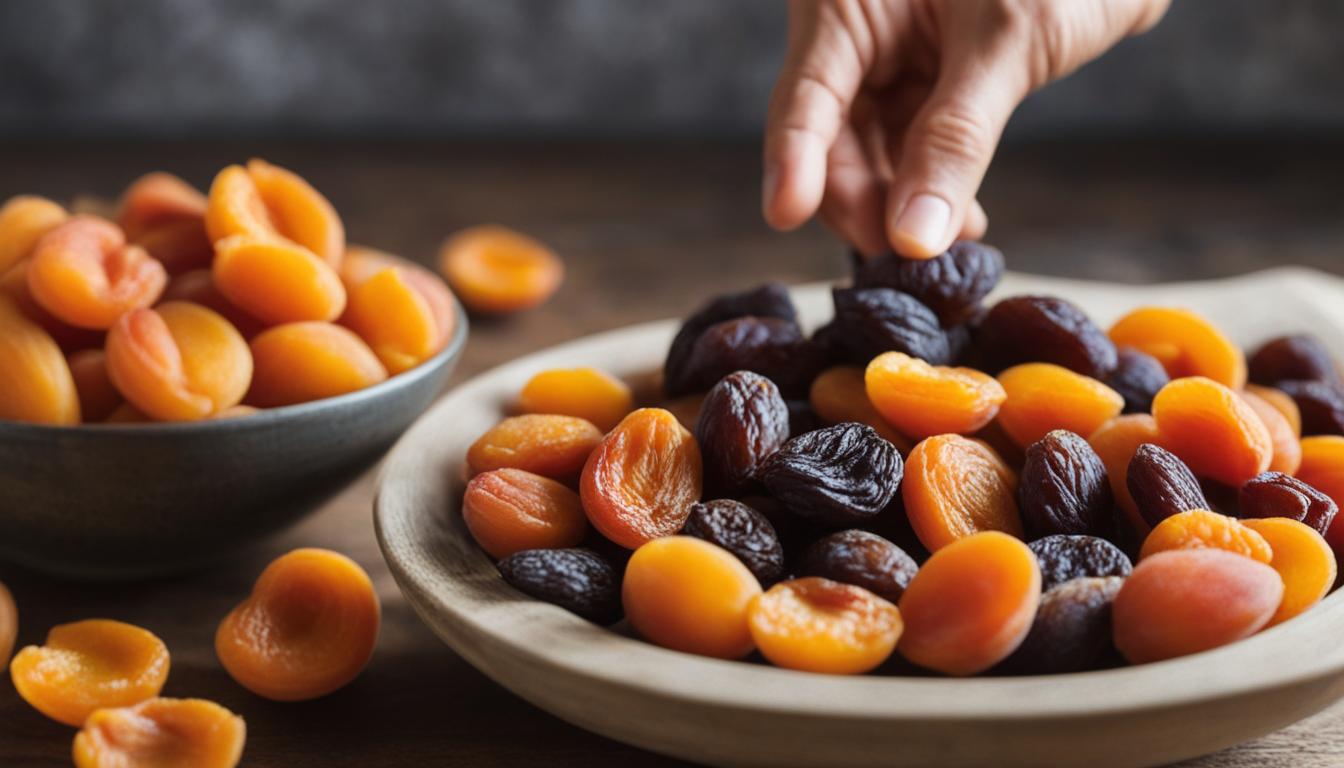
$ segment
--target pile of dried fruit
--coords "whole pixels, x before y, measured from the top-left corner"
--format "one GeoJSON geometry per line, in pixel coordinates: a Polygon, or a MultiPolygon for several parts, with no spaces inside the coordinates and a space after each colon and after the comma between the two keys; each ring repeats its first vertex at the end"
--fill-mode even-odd
{"type": "Polygon", "coordinates": [[[1055,296],[1014,296],[984,307],[1004,268],[998,251],[965,241],[934,260],[914,261],[887,255],[859,263],[852,286],[834,290],[835,319],[808,337],[799,326],[787,292],[777,284],[714,299],[685,321],[667,353],[663,407],[638,408],[624,383],[591,369],[540,372],[520,394],[521,414],[504,420],[470,447],[463,520],[514,588],[603,624],[625,619],[640,636],[668,648],[722,658],[760,656],[781,667],[827,673],[928,670],[954,675],[1060,673],[1159,660],[1212,649],[1296,616],[1324,597],[1334,584],[1344,525],[1333,523],[1344,496],[1344,392],[1338,368],[1320,343],[1308,335],[1274,339],[1249,358],[1205,319],[1187,310],[1138,308],[1104,331],[1076,306],[1055,296]]]}

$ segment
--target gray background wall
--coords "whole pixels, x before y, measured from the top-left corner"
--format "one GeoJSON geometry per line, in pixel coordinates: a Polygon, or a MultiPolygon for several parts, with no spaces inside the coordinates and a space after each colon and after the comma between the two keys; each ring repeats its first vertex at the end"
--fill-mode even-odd
{"type": "MultiPolygon", "coordinates": [[[[757,130],[782,50],[785,26],[783,2],[769,0],[0,0],[0,135],[62,134],[403,133],[443,135],[493,133],[748,134],[757,130]]],[[[1344,123],[1344,4],[1336,0],[1176,0],[1167,20],[1147,37],[1127,42],[1079,74],[1034,97],[1021,109],[1010,130],[1018,137],[1114,131],[1340,131],[1344,123]]]]}

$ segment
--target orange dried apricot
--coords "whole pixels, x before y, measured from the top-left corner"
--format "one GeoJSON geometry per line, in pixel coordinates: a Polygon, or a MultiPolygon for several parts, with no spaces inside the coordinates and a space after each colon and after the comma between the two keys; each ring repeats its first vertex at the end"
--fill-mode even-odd
{"type": "Polygon", "coordinates": [[[1278,624],[1300,614],[1324,598],[1335,583],[1337,572],[1337,562],[1331,547],[1315,529],[1301,522],[1288,518],[1261,518],[1242,520],[1243,525],[1260,534],[1274,551],[1269,565],[1278,572],[1284,583],[1284,593],[1280,605],[1267,626],[1278,624]]]}
{"type": "Polygon", "coordinates": [[[150,306],[157,301],[167,282],[165,269],[141,247],[127,244],[124,235],[116,225],[95,217],[77,216],[50,230],[35,245],[27,269],[27,285],[34,300],[47,311],[67,324],[80,328],[106,330],[125,312],[150,306]]]}
{"type": "Polygon", "coordinates": [[[519,409],[526,413],[550,413],[585,418],[605,432],[615,427],[633,408],[633,395],[629,386],[622,381],[598,369],[585,367],[570,369],[551,369],[537,373],[525,384],[519,395],[519,409]]]}
{"type": "Polygon", "coordinates": [[[528,414],[505,419],[479,437],[469,448],[467,458],[469,473],[474,474],[504,468],[517,468],[557,480],[570,481],[578,476],[590,454],[603,439],[603,433],[590,422],[581,418],[551,414],[528,414]]]}
{"type": "Polygon", "coordinates": [[[854,366],[835,366],[824,371],[815,378],[810,386],[809,401],[813,411],[828,425],[850,422],[865,424],[873,428],[881,437],[894,445],[902,455],[908,454],[914,442],[908,437],[898,432],[884,419],[867,395],[864,369],[854,366]]]}
{"type": "Polygon", "coordinates": [[[216,287],[212,271],[208,269],[198,269],[181,273],[171,279],[162,297],[163,301],[186,301],[204,306],[218,313],[231,323],[244,337],[250,339],[266,329],[265,323],[246,312],[233,303],[216,287]]]}
{"type": "Polygon", "coordinates": [[[999,410],[998,421],[1010,438],[1024,449],[1051,431],[1061,429],[1088,436],[1108,421],[1121,414],[1124,404],[1122,396],[1099,381],[1079,374],[1057,365],[1045,363],[1029,363],[1012,367],[1000,374],[997,378],[1007,396],[999,410]]]}
{"type": "Polygon", "coordinates": [[[252,381],[253,359],[246,342],[226,319],[205,307],[187,302],[167,302],[154,309],[140,309],[123,315],[109,332],[106,347],[108,372],[117,389],[134,407],[157,420],[192,420],[205,418],[239,403],[252,381]]]}
{"type": "Polygon", "coordinates": [[[1202,375],[1232,389],[1241,389],[1247,382],[1247,365],[1244,352],[1206,319],[1189,310],[1165,307],[1145,307],[1130,312],[1115,323],[1108,334],[1117,345],[1134,347],[1158,359],[1173,379],[1202,375]]]}
{"type": "Polygon", "coordinates": [[[449,342],[455,322],[452,295],[440,279],[422,268],[390,255],[351,249],[342,268],[342,279],[346,286],[348,301],[341,322],[361,336],[393,375],[410,369],[437,353],[449,342]],[[377,261],[386,265],[368,275],[364,273],[377,261]]]}
{"type": "Polygon", "coordinates": [[[246,736],[244,719],[213,702],[197,699],[153,698],[132,706],[97,710],[92,713],[74,739],[73,756],[75,768],[168,768],[172,766],[189,766],[193,768],[233,768],[240,762],[246,736]]]}
{"type": "Polygon", "coordinates": [[[1302,418],[1300,409],[1293,398],[1285,392],[1273,387],[1251,384],[1247,384],[1244,391],[1256,395],[1270,405],[1281,414],[1289,425],[1295,437],[1301,438],[1302,418]]]}
{"type": "Polygon", "coordinates": [[[1129,462],[1142,444],[1157,444],[1158,432],[1156,422],[1149,414],[1130,414],[1117,417],[1107,422],[1091,434],[1088,441],[1107,469],[1108,480],[1117,503],[1133,530],[1140,535],[1146,535],[1150,527],[1140,513],[1128,486],[1127,479],[1129,462]]]}
{"type": "Polygon", "coordinates": [[[252,340],[250,347],[255,369],[246,398],[248,404],[260,407],[273,407],[297,404],[337,396],[369,387],[387,379],[387,372],[376,356],[358,336],[346,328],[325,322],[295,322],[276,326],[261,333],[252,340]]]}
{"type": "Polygon", "coordinates": [[[26,259],[0,275],[0,297],[7,297],[21,313],[44,329],[63,350],[70,351],[100,347],[104,342],[105,332],[98,330],[77,328],[62,321],[50,313],[33,299],[27,283],[27,272],[30,262],[26,259]]]}
{"type": "MultiPolygon", "coordinates": [[[[1302,461],[1295,477],[1329,496],[1344,510],[1344,436],[1314,436],[1301,439],[1302,461]]],[[[1326,538],[1338,556],[1344,553],[1344,524],[1337,514],[1326,533],[1326,538]]]]}
{"type": "Polygon", "coordinates": [[[702,459],[696,439],[667,411],[656,408],[642,408],[624,418],[589,454],[581,475],[580,492],[585,512],[596,529],[610,540],[629,549],[634,549],[653,539],[675,533],[683,526],[693,503],[700,499],[702,491],[702,459]]]}
{"type": "Polygon", "coordinates": [[[309,321],[334,321],[346,308],[347,295],[339,276],[330,266],[307,250],[282,241],[236,236],[217,241],[212,271],[216,287],[231,302],[250,314],[270,324],[309,321]]]}
{"type": "Polygon", "coordinates": [[[495,225],[484,225],[467,229],[452,236],[443,245],[440,252],[440,271],[463,302],[473,311],[487,313],[506,313],[524,310],[542,303],[555,293],[564,278],[564,266],[559,257],[542,243],[521,233],[495,225]]]}
{"type": "Polygon", "coordinates": [[[1160,552],[1178,549],[1214,548],[1233,552],[1264,563],[1271,563],[1274,552],[1265,538],[1239,520],[1209,510],[1189,510],[1168,517],[1154,527],[1145,540],[1140,552],[1141,560],[1160,552]]]}
{"type": "Polygon", "coordinates": [[[113,384],[107,370],[106,353],[98,349],[90,349],[77,352],[69,356],[68,363],[79,401],[82,420],[88,422],[100,422],[104,420],[123,403],[123,398],[113,384]]]}
{"type": "Polygon", "coordinates": [[[1113,637],[1116,647],[1131,664],[1155,662],[1208,650],[1248,637],[1261,629],[1277,611],[1284,593],[1283,581],[1274,569],[1263,563],[1230,552],[1214,549],[1163,551],[1140,562],[1126,579],[1112,605],[1113,637]]]}
{"type": "Polygon", "coordinates": [[[380,604],[372,583],[364,569],[348,557],[327,549],[303,548],[285,554],[268,565],[257,580],[250,595],[222,620],[215,637],[216,653],[223,667],[236,682],[255,694],[276,701],[299,701],[317,698],[333,692],[357,678],[372,656],[380,627],[380,604]]]}
{"type": "Polygon", "coordinates": [[[920,542],[931,552],[936,552],[958,540],[985,531],[1001,531],[1020,538],[1023,534],[1023,526],[1016,502],[1017,477],[988,445],[977,440],[951,434],[928,438],[916,445],[907,459],[901,490],[907,516],[920,542]]]}
{"type": "Polygon", "coordinates": [[[66,221],[70,216],[61,205],[40,196],[20,195],[9,199],[0,209],[0,274],[4,273],[30,255],[37,242],[48,232],[66,221]]]}
{"type": "Polygon", "coordinates": [[[285,240],[302,247],[334,268],[339,267],[345,248],[345,235],[342,221],[330,202],[297,174],[254,158],[246,166],[230,165],[217,175],[210,189],[205,220],[210,239],[216,242],[232,236],[242,235],[250,239],[285,240]]]}
{"type": "Polygon", "coordinates": [[[752,599],[748,616],[751,636],[758,649],[772,664],[789,669],[830,674],[860,674],[876,668],[892,654],[903,630],[900,613],[896,606],[863,588],[818,577],[807,577],[780,583],[752,599]]]}
{"type": "Polygon", "coordinates": [[[204,218],[207,208],[207,197],[178,176],[156,171],[141,177],[128,186],[118,203],[116,219],[128,240],[142,247],[163,264],[170,274],[208,266],[213,255],[212,243],[205,230],[204,218]]]}
{"type": "Polygon", "coordinates": [[[56,626],[48,634],[45,646],[27,646],[13,658],[10,671],[14,686],[24,700],[43,714],[61,723],[78,727],[96,710],[110,707],[129,706],[157,696],[168,677],[170,663],[168,650],[161,640],[149,631],[126,623],[102,619],[92,619],[56,626]]]}
{"type": "Polygon", "coordinates": [[[1269,431],[1254,409],[1234,391],[1208,378],[1192,377],[1173,380],[1154,397],[1153,412],[1160,434],[1159,444],[1183,460],[1196,475],[1235,486],[1268,469],[1272,455],[1273,444],[1269,431]]]}
{"type": "Polygon", "coordinates": [[[0,295],[0,419],[50,424],[74,424],[80,421],[80,406],[75,384],[67,361],[54,340],[42,328],[22,314],[9,299],[0,295]]]}
{"type": "Polygon", "coordinates": [[[754,647],[748,616],[753,599],[762,593],[760,584],[743,563],[726,550],[703,540],[686,536],[667,536],[649,541],[636,549],[627,565],[622,585],[622,601],[627,619],[636,632],[657,645],[680,651],[719,658],[734,659],[746,656],[754,647]]]}
{"type": "Polygon", "coordinates": [[[17,635],[18,625],[18,614],[16,605],[10,592],[4,584],[0,582],[0,672],[5,671],[9,662],[17,635]]]}
{"type": "Polygon", "coordinates": [[[865,387],[868,398],[879,413],[900,432],[916,439],[944,433],[971,434],[982,428],[995,417],[1006,398],[1005,390],[994,378],[973,369],[936,366],[899,352],[887,352],[872,360],[865,371],[865,387]]]}
{"type": "Polygon", "coordinates": [[[578,494],[558,481],[522,470],[507,468],[482,473],[469,480],[463,500],[462,517],[473,538],[490,556],[498,560],[522,550],[535,549],[560,549],[578,545],[587,533],[588,525],[578,494]]]}
{"type": "Polygon", "coordinates": [[[962,538],[935,552],[917,572],[900,600],[899,609],[905,627],[897,649],[907,659],[920,666],[952,675],[965,676],[984,671],[1010,655],[1023,641],[1031,627],[1041,594],[1041,573],[1035,556],[1022,541],[1001,532],[987,531],[962,538]]]}
{"type": "Polygon", "coordinates": [[[1295,433],[1288,419],[1272,404],[1249,390],[1244,390],[1239,393],[1243,400],[1250,405],[1265,426],[1270,436],[1272,447],[1271,458],[1268,469],[1290,475],[1295,474],[1301,461],[1300,435],[1295,433]]]}

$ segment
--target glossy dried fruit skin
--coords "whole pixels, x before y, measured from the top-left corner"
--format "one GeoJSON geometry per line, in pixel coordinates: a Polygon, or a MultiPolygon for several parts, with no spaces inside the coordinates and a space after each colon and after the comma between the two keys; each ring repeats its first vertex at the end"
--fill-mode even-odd
{"type": "Polygon", "coordinates": [[[695,438],[679,424],[671,413],[655,407],[635,410],[601,440],[588,456],[580,481],[580,494],[590,523],[606,538],[632,550],[654,539],[676,533],[685,522],[692,504],[700,499],[702,491],[702,457],[695,438]]]}
{"type": "Polygon", "coordinates": [[[40,306],[64,323],[83,329],[106,330],[125,312],[150,306],[156,302],[166,286],[167,276],[163,266],[140,247],[127,244],[124,234],[114,224],[94,217],[77,216],[48,231],[34,246],[26,273],[29,292],[40,306]]]}
{"type": "Polygon", "coordinates": [[[834,332],[841,353],[850,363],[866,364],[880,354],[890,351],[901,352],[934,365],[944,365],[950,361],[950,347],[937,315],[913,296],[888,288],[846,289],[833,289],[833,299],[835,307],[834,332]]]}
{"type": "Polygon", "coordinates": [[[668,394],[674,396],[690,392],[707,390],[725,376],[739,370],[753,371],[772,380],[784,391],[792,394],[805,376],[800,375],[800,351],[806,343],[796,324],[791,321],[751,316],[723,322],[709,327],[696,340],[676,381],[667,378],[665,385],[668,394]]]}
{"type": "Polygon", "coordinates": [[[708,541],[730,552],[744,563],[762,585],[767,586],[780,581],[785,575],[784,550],[774,527],[766,517],[745,503],[730,499],[719,499],[693,504],[680,534],[708,541]]]}
{"type": "Polygon", "coordinates": [[[1001,280],[1005,266],[1002,252],[981,242],[956,241],[946,252],[934,258],[925,260],[904,258],[891,251],[859,262],[854,275],[854,285],[858,288],[889,288],[911,295],[936,313],[944,326],[951,326],[966,320],[1001,280]]]}
{"type": "Polygon", "coordinates": [[[1335,584],[1337,573],[1337,562],[1331,547],[1318,531],[1298,521],[1286,518],[1274,517],[1245,520],[1244,524],[1264,537],[1273,550],[1273,557],[1269,564],[1278,572],[1284,583],[1284,594],[1279,606],[1267,626],[1273,626],[1301,614],[1324,598],[1335,584]]]}
{"type": "Polygon", "coordinates": [[[469,481],[463,498],[462,517],[473,538],[492,558],[501,559],[519,551],[537,549],[561,549],[578,545],[587,534],[588,526],[579,497],[574,491],[557,481],[519,469],[500,469],[478,474],[469,481]]]}
{"type": "Polygon", "coordinates": [[[1015,651],[1030,630],[1040,598],[1041,575],[1034,555],[1020,540],[1003,533],[988,531],[963,538],[934,553],[914,577],[898,605],[906,627],[897,649],[909,662],[950,675],[967,676],[989,669],[1015,651]]]}
{"type": "Polygon", "coordinates": [[[452,336],[455,320],[452,309],[453,298],[441,281],[431,275],[391,266],[346,289],[347,301],[341,322],[359,335],[370,347],[392,376],[411,369],[433,356],[445,347],[452,336]]]}
{"type": "Polygon", "coordinates": [[[96,710],[110,707],[129,706],[157,696],[168,676],[170,664],[168,650],[160,639],[147,630],[117,621],[94,619],[60,625],[51,629],[43,646],[28,646],[15,655],[10,666],[11,677],[15,688],[24,700],[48,717],[64,724],[79,727],[96,710]]]}
{"type": "Polygon", "coordinates": [[[0,420],[8,420],[60,425],[76,424],[81,420],[80,405],[74,380],[66,359],[54,340],[38,325],[30,320],[7,298],[0,296],[0,420]]]}
{"type": "Polygon", "coordinates": [[[1138,448],[1129,463],[1126,475],[1127,486],[1139,512],[1149,526],[1156,526],[1171,516],[1192,510],[1207,510],[1211,507],[1198,480],[1188,466],[1172,453],[1156,445],[1145,443],[1138,448]]]}
{"type": "MultiPolygon", "coordinates": [[[[1297,478],[1331,497],[1337,505],[1344,504],[1344,436],[1317,436],[1304,438],[1302,442],[1303,460],[1297,478]]],[[[1325,536],[1337,553],[1344,552],[1344,523],[1339,522],[1340,518],[1337,514],[1325,536]]]]}
{"type": "Polygon", "coordinates": [[[1045,590],[1041,598],[1031,629],[1017,650],[996,669],[1015,674],[1056,674],[1087,671],[1102,666],[1114,652],[1112,637],[1111,606],[1124,581],[1121,577],[1077,578],[1045,590]]]}
{"type": "Polygon", "coordinates": [[[758,478],[764,462],[784,445],[790,435],[790,417],[789,410],[778,389],[769,379],[749,371],[737,371],[724,377],[710,390],[702,404],[694,432],[704,460],[704,484],[713,493],[729,495],[748,489],[758,478]]]}
{"type": "Polygon", "coordinates": [[[808,546],[799,560],[798,571],[800,575],[823,578],[863,588],[883,599],[893,603],[898,602],[919,568],[912,557],[891,541],[868,531],[851,529],[834,533],[820,539],[808,546]]]}
{"type": "Polygon", "coordinates": [[[1119,415],[1123,408],[1123,397],[1099,381],[1050,363],[1026,363],[1008,369],[999,374],[998,381],[1008,397],[999,409],[998,423],[1013,441],[1024,448],[1039,440],[1052,430],[1063,429],[1082,435],[1090,435],[1111,419],[1119,415]]]}
{"type": "Polygon", "coordinates": [[[1235,486],[1268,469],[1274,446],[1268,430],[1254,410],[1234,391],[1208,378],[1193,377],[1174,380],[1160,391],[1154,402],[1153,415],[1158,425],[1161,445],[1182,459],[1197,476],[1235,486]]]}
{"type": "Polygon", "coordinates": [[[795,514],[810,520],[837,525],[854,524],[873,518],[886,507],[896,495],[903,473],[903,462],[895,447],[883,439],[870,427],[856,423],[843,423],[801,435],[790,440],[765,462],[761,477],[769,493],[795,514]]]}
{"type": "Polygon", "coordinates": [[[1246,482],[1239,490],[1239,510],[1241,518],[1288,518],[1307,525],[1323,536],[1328,532],[1339,510],[1337,503],[1326,493],[1299,479],[1279,472],[1270,471],[1257,476],[1246,482]]]}
{"type": "Polygon", "coordinates": [[[1150,526],[1142,516],[1128,487],[1127,481],[1128,465],[1140,446],[1146,443],[1154,443],[1159,439],[1155,420],[1148,414],[1130,414],[1120,416],[1109,421],[1090,435],[1088,441],[1105,466],[1114,498],[1131,532],[1140,535],[1145,535],[1150,526]]]}
{"type": "Polygon", "coordinates": [[[638,633],[655,644],[678,651],[725,659],[742,658],[752,651],[754,644],[749,627],[748,612],[753,599],[761,593],[761,587],[746,566],[729,552],[709,542],[686,536],[667,536],[649,541],[638,548],[628,562],[622,586],[622,602],[627,619],[638,633]]]}
{"type": "Polygon", "coordinates": [[[561,549],[534,549],[515,552],[498,563],[499,572],[506,582],[526,595],[563,608],[595,623],[608,624],[616,620],[621,614],[620,576],[610,563],[592,550],[577,548],[561,549]]]}
{"type": "Polygon", "coordinates": [[[61,205],[40,196],[20,195],[8,199],[0,209],[0,274],[5,273],[30,255],[35,245],[45,234],[66,221],[70,216],[61,205]]]}
{"type": "Polygon", "coordinates": [[[854,366],[836,366],[825,370],[814,379],[810,387],[809,400],[812,409],[827,426],[847,422],[855,422],[869,425],[884,439],[891,443],[904,455],[913,447],[913,441],[896,431],[877,410],[867,395],[864,369],[854,366]]]}
{"type": "Polygon", "coordinates": [[[1170,380],[1166,370],[1156,358],[1132,347],[1120,347],[1117,351],[1117,366],[1103,379],[1103,383],[1123,396],[1125,404],[1123,414],[1145,414],[1151,412],[1153,398],[1170,380]]]}
{"type": "Polygon", "coordinates": [[[904,627],[897,606],[862,588],[821,578],[809,577],[781,583],[753,599],[749,615],[751,635],[761,654],[774,665],[789,669],[828,674],[860,674],[876,668],[892,654],[904,627]]]}
{"type": "Polygon", "coordinates": [[[1017,477],[989,446],[979,441],[955,435],[929,437],[917,445],[908,458],[901,492],[908,518],[920,542],[932,553],[956,541],[986,531],[1001,531],[1019,538],[1023,537],[1023,527],[1016,501],[1017,477]]]}
{"type": "Polygon", "coordinates": [[[1344,435],[1344,388],[1324,382],[1316,381],[1281,381],[1276,386],[1291,397],[1298,407],[1301,418],[1301,434],[1306,436],[1323,435],[1344,435]]]}
{"type": "Polygon", "coordinates": [[[382,619],[379,600],[366,571],[348,557],[328,550],[307,548],[295,550],[272,561],[257,579],[250,595],[222,620],[215,635],[215,650],[221,664],[234,680],[256,695],[275,701],[305,701],[327,695],[354,680],[372,657],[382,619]]]}
{"type": "Polygon", "coordinates": [[[330,265],[306,249],[281,241],[236,235],[216,242],[216,254],[212,269],[215,286],[231,302],[249,314],[269,324],[314,321],[335,321],[346,308],[347,294],[338,274],[330,265]]]}
{"type": "Polygon", "coordinates": [[[1116,347],[1101,329],[1077,306],[1063,299],[1047,296],[1018,296],[1005,299],[993,306],[980,323],[976,335],[977,346],[984,355],[991,370],[1000,370],[1024,363],[1038,362],[1055,364],[1079,374],[1099,379],[1110,373],[1117,365],[1116,347]]]}
{"type": "Polygon", "coordinates": [[[786,288],[780,283],[768,283],[751,290],[719,296],[707,303],[686,319],[671,343],[664,368],[664,387],[668,395],[674,397],[696,390],[691,381],[693,377],[687,367],[691,353],[701,335],[712,326],[728,321],[749,316],[780,319],[796,324],[796,313],[786,288]]]}
{"type": "Polygon", "coordinates": [[[1042,588],[1047,591],[1072,580],[1088,578],[1125,577],[1132,571],[1132,563],[1128,556],[1110,541],[1099,537],[1083,535],[1052,535],[1031,542],[1027,545],[1036,557],[1042,574],[1042,588]]]}
{"type": "Polygon", "coordinates": [[[18,624],[18,613],[16,605],[10,592],[4,584],[0,582],[0,673],[4,672],[7,668],[17,636],[18,624]]]}
{"type": "Polygon", "coordinates": [[[1272,550],[1263,537],[1234,518],[1206,510],[1190,510],[1167,518],[1155,527],[1144,542],[1140,554],[1140,561],[1161,552],[1179,549],[1197,549],[1208,548],[1225,550],[1268,564],[1272,558],[1272,550]]]}
{"type": "Polygon", "coordinates": [[[868,400],[884,419],[902,433],[916,439],[947,433],[970,434],[982,428],[995,417],[1006,398],[1005,390],[994,378],[973,369],[935,366],[900,352],[886,352],[873,359],[865,371],[865,390],[868,400]]]}
{"type": "Polygon", "coordinates": [[[194,768],[233,768],[240,762],[246,738],[246,728],[243,719],[215,703],[198,699],[153,698],[133,706],[98,710],[91,715],[74,739],[73,757],[75,768],[114,768],[134,766],[145,768],[166,768],[170,766],[190,766],[194,768]]]}
{"type": "Polygon", "coordinates": [[[564,265],[560,257],[540,241],[521,233],[496,225],[481,225],[456,233],[441,246],[439,260],[440,271],[466,306],[475,312],[500,314],[525,310],[543,303],[558,290],[564,278],[564,265]]]}
{"type": "Polygon", "coordinates": [[[1054,430],[1028,448],[1018,487],[1019,508],[1029,540],[1060,534],[1089,535],[1103,537],[1115,534],[1116,522],[1111,511],[1113,501],[1105,466],[1086,440],[1074,433],[1063,430],[1054,430]]]}
{"type": "Polygon", "coordinates": [[[373,351],[354,333],[343,327],[323,322],[295,322],[272,327],[253,339],[250,346],[254,367],[253,379],[246,398],[250,405],[267,408],[298,404],[342,395],[372,386],[386,380],[388,373],[373,351]]]}
{"type": "Polygon", "coordinates": [[[1134,347],[1158,359],[1172,379],[1200,376],[1208,378],[1234,390],[1242,388],[1247,381],[1247,368],[1244,352],[1208,320],[1189,310],[1164,307],[1145,307],[1134,310],[1117,321],[1108,333],[1116,345],[1134,347]]]}
{"type": "Polygon", "coordinates": [[[334,268],[339,267],[345,248],[345,235],[342,221],[329,201],[303,179],[292,172],[258,159],[249,160],[246,168],[236,165],[228,166],[217,175],[210,189],[206,217],[206,230],[214,243],[233,236],[244,236],[251,239],[288,241],[308,251],[334,268]]]}
{"type": "Polygon", "coordinates": [[[473,474],[504,468],[515,468],[563,481],[571,480],[579,474],[592,451],[603,440],[603,433],[588,421],[580,418],[550,414],[528,414],[505,419],[479,437],[470,447],[467,454],[468,471],[473,474]]]}
{"type": "Polygon", "coordinates": [[[551,369],[537,373],[525,385],[519,394],[519,409],[526,413],[550,413],[584,418],[605,432],[613,428],[633,409],[633,397],[631,389],[626,383],[603,371],[589,367],[568,369],[551,369]]]}
{"type": "Polygon", "coordinates": [[[1248,362],[1250,380],[1257,384],[1272,387],[1285,380],[1321,381],[1338,385],[1342,383],[1340,370],[1334,358],[1318,338],[1308,334],[1295,334],[1272,339],[1266,342],[1253,354],[1248,362]]]}
{"type": "Polygon", "coordinates": [[[1130,663],[1139,664],[1159,661],[1209,650],[1247,637],[1262,629],[1275,613],[1283,597],[1283,581],[1270,566],[1230,552],[1213,549],[1164,551],[1140,562],[1116,596],[1112,607],[1113,637],[1117,648],[1130,663]]]}
{"type": "Polygon", "coordinates": [[[72,353],[67,361],[79,401],[80,419],[85,422],[101,422],[125,401],[113,384],[107,371],[106,353],[99,349],[90,349],[72,353]]]}
{"type": "Polygon", "coordinates": [[[1300,433],[1296,431],[1280,410],[1257,394],[1244,390],[1238,393],[1261,420],[1270,435],[1272,447],[1271,459],[1267,469],[1292,475],[1297,471],[1301,461],[1300,433]]]}

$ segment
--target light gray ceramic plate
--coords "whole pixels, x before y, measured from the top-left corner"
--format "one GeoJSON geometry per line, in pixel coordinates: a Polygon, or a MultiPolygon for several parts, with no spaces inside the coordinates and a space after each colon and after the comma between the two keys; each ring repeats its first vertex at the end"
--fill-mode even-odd
{"type": "MultiPolygon", "coordinates": [[[[544,368],[589,365],[634,378],[657,368],[678,323],[668,320],[601,334],[528,356],[472,379],[448,395],[402,438],[384,468],[374,514],[383,553],[404,594],[430,628],[464,658],[518,695],[578,726],[655,751],[701,762],[739,766],[1147,766],[1208,753],[1283,727],[1323,708],[1344,694],[1344,594],[1336,593],[1305,615],[1235,645],[1169,662],[1099,672],[1045,677],[962,679],[824,676],[674,653],[588,623],[556,607],[526,598],[503,583],[490,560],[473,544],[460,518],[461,468],[467,445],[498,420],[527,377],[544,368]]],[[[1230,280],[1135,288],[1012,275],[1000,286],[999,295],[1029,292],[1061,295],[1082,304],[1103,326],[1137,304],[1182,305],[1205,313],[1245,345],[1288,330],[1314,329],[1344,353],[1344,281],[1318,273],[1284,269],[1230,280]]],[[[827,288],[809,285],[794,292],[805,322],[815,324],[830,315],[827,288]]]]}

